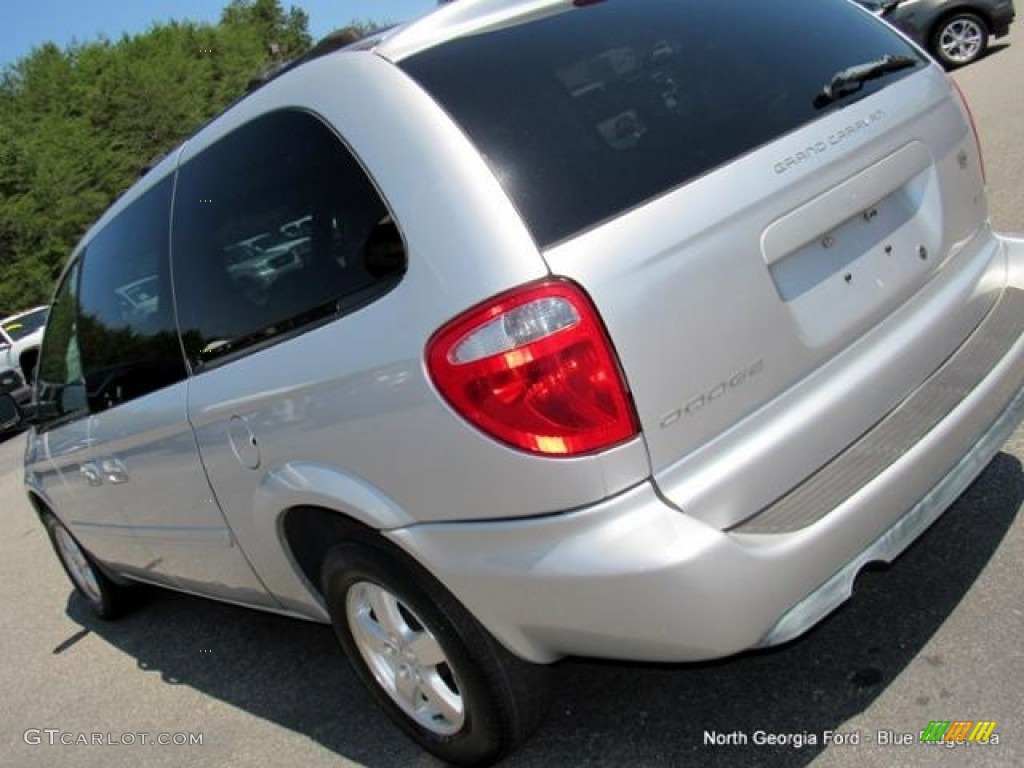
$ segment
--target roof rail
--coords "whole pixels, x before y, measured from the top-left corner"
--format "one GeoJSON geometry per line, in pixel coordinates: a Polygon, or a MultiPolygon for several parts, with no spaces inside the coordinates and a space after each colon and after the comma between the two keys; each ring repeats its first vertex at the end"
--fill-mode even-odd
{"type": "Polygon", "coordinates": [[[372,48],[390,28],[382,28],[365,35],[349,26],[330,33],[321,39],[311,48],[303,54],[289,61],[271,64],[258,75],[249,81],[246,88],[246,94],[251,93],[283,74],[305,63],[342,49],[363,50],[372,48]]]}

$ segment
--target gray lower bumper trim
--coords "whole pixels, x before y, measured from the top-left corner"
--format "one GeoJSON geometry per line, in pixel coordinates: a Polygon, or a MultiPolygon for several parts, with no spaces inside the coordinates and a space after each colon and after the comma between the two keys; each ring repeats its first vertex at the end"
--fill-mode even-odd
{"type": "Polygon", "coordinates": [[[900,520],[827,581],[787,612],[756,646],[760,648],[781,644],[798,637],[826,616],[851,596],[855,579],[860,570],[869,562],[890,562],[925,531],[963,492],[989,463],[1024,417],[1024,389],[1021,389],[989,430],[945,477],[900,520]]]}

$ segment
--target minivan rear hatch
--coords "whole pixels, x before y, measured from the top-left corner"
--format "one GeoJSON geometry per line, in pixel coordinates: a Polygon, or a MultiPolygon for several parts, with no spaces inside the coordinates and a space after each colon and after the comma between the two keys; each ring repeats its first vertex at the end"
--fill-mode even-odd
{"type": "Polygon", "coordinates": [[[555,274],[573,278],[593,297],[618,352],[641,422],[655,478],[665,496],[687,511],[721,527],[734,526],[793,487],[881,419],[942,363],[974,328],[997,297],[997,286],[983,281],[993,257],[978,153],[961,105],[943,74],[906,40],[847,0],[732,1],[610,0],[600,3],[549,3],[539,12],[449,40],[399,62],[453,117],[494,170],[555,274]],[[768,467],[756,459],[786,452],[768,467]],[[736,472],[747,473],[743,484],[729,482],[736,472]]]}

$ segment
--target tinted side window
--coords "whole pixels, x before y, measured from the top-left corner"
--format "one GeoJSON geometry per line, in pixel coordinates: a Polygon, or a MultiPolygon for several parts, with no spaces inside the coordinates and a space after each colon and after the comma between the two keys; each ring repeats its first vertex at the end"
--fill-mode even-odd
{"type": "Polygon", "coordinates": [[[188,358],[198,369],[236,353],[298,331],[366,304],[393,286],[405,271],[405,253],[399,233],[374,185],[345,146],[320,120],[307,112],[283,111],[266,115],[236,130],[182,166],[176,191],[172,243],[175,285],[182,336],[188,358]]]}
{"type": "Polygon", "coordinates": [[[893,31],[845,0],[608,0],[575,8],[568,4],[517,23],[458,38],[418,54],[400,63],[463,127],[517,206],[538,244],[545,247],[680,185],[820,116],[825,109],[837,109],[884,87],[925,65],[924,59],[893,31]],[[886,56],[908,56],[915,65],[866,82],[850,99],[819,108],[814,101],[836,72],[886,56]]]}
{"type": "Polygon", "coordinates": [[[36,396],[40,426],[44,428],[86,413],[85,382],[81,367],[77,336],[77,296],[79,269],[79,262],[75,262],[66,273],[64,280],[58,289],[45,332],[37,368],[36,396]]]}
{"type": "Polygon", "coordinates": [[[172,181],[169,177],[134,202],[100,231],[86,247],[79,290],[78,340],[90,411],[99,412],[182,380],[187,374],[174,322],[169,271],[168,236],[172,181]]]}

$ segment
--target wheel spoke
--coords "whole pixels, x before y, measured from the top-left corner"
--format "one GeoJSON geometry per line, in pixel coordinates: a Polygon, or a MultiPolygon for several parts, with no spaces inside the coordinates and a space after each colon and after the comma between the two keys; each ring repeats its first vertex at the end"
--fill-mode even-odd
{"type": "Polygon", "coordinates": [[[94,574],[91,569],[86,565],[82,575],[85,582],[85,590],[87,594],[97,600],[100,600],[100,591],[98,583],[94,574]]]}
{"type": "Polygon", "coordinates": [[[398,697],[408,705],[411,709],[415,710],[419,704],[419,696],[420,684],[412,673],[407,669],[396,675],[395,680],[395,686],[398,697]]]}
{"type": "Polygon", "coordinates": [[[407,647],[415,656],[417,663],[423,668],[432,668],[446,661],[445,654],[439,643],[433,635],[426,631],[422,631],[415,634],[407,647]]]}
{"type": "Polygon", "coordinates": [[[444,717],[447,722],[454,723],[460,722],[463,716],[462,699],[460,695],[451,690],[436,671],[432,671],[424,677],[420,686],[420,690],[434,712],[444,717]]]}
{"type": "Polygon", "coordinates": [[[366,586],[366,594],[377,621],[386,633],[400,640],[409,635],[410,629],[399,611],[397,599],[390,593],[375,586],[366,586]]]}
{"type": "Polygon", "coordinates": [[[89,599],[96,601],[100,601],[102,597],[97,578],[94,570],[77,543],[63,527],[58,527],[55,533],[59,549],[74,583],[89,599]]]}
{"type": "Polygon", "coordinates": [[[386,654],[390,645],[388,634],[384,628],[370,616],[369,611],[361,611],[351,623],[352,632],[358,635],[357,640],[361,641],[367,645],[375,652],[379,654],[386,654]]]}

